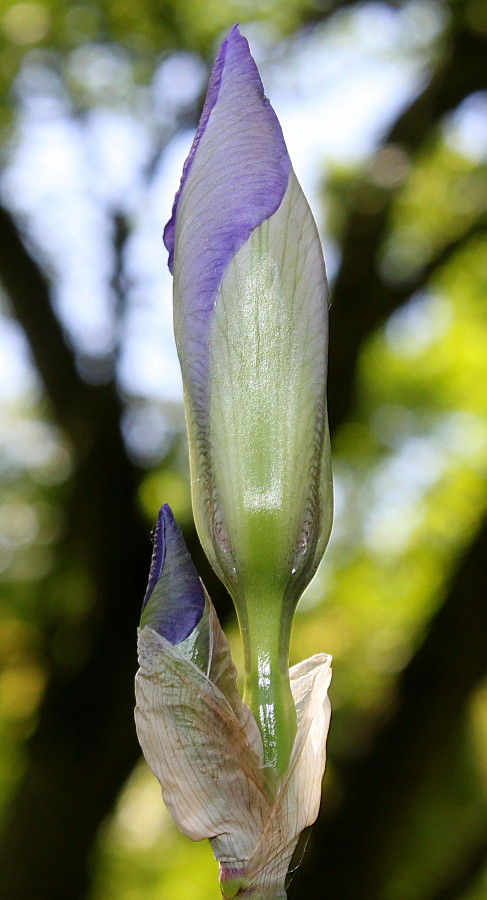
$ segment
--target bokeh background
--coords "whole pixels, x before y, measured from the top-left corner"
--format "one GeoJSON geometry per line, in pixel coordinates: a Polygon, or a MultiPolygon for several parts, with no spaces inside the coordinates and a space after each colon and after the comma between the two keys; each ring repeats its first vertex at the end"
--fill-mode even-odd
{"type": "Polygon", "coordinates": [[[1,803],[0,896],[8,900],[218,900],[216,865],[207,844],[192,844],[177,833],[161,801],[158,786],[140,758],[132,723],[135,632],[150,559],[150,530],[161,502],[171,503],[240,661],[241,651],[228,598],[204,561],[192,523],[179,374],[171,327],[171,287],[161,235],[202,105],[210,64],[219,42],[236,20],[248,38],[323,237],[332,290],[329,398],[334,457],[336,516],[332,540],[321,568],[298,608],[292,640],[292,662],[322,650],[334,654],[333,714],[321,815],[289,893],[290,900],[484,900],[487,895],[487,234],[487,6],[480,0],[416,0],[360,3],[329,0],[2,0],[0,7],[0,284],[0,799],[1,803]]]}

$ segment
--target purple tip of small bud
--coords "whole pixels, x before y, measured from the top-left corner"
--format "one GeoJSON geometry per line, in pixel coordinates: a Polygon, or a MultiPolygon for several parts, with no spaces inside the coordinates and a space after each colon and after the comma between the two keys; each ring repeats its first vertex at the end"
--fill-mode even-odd
{"type": "Polygon", "coordinates": [[[198,624],[204,611],[205,601],[204,591],[180,530],[170,508],[167,504],[161,507],[153,534],[153,551],[148,584],[142,607],[141,627],[148,626],[175,645],[186,639],[198,624]]]}
{"type": "Polygon", "coordinates": [[[144,609],[149,599],[160,576],[164,561],[166,551],[165,540],[164,516],[168,514],[172,516],[172,512],[167,504],[160,509],[156,523],[152,534],[153,548],[148,583],[143,602],[142,609],[144,609]]]}

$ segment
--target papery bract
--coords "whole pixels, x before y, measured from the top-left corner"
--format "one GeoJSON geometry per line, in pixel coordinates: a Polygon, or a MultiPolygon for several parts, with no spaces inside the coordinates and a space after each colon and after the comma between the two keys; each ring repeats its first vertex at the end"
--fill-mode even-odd
{"type": "Polygon", "coordinates": [[[211,656],[207,675],[184,656],[179,649],[147,626],[139,631],[139,671],[136,678],[136,720],[138,737],[148,764],[160,782],[165,802],[180,830],[193,840],[210,839],[214,855],[220,863],[220,879],[224,897],[286,898],[285,879],[300,833],[315,821],[319,807],[330,713],[327,691],[331,676],[330,659],[322,653],[291,669],[291,684],[297,710],[298,730],[289,765],[274,798],[268,796],[262,765],[262,744],[255,720],[239,697],[227,641],[210,606],[211,656]]]}

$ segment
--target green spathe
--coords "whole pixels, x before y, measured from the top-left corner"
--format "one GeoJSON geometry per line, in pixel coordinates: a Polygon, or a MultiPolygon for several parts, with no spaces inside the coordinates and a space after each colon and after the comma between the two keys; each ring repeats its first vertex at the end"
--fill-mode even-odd
{"type": "Polygon", "coordinates": [[[332,486],[326,405],[327,309],[326,277],[319,237],[311,211],[293,172],[278,212],[257,227],[229,264],[218,293],[210,334],[210,373],[207,453],[202,463],[200,442],[192,439],[191,411],[188,415],[194,513],[203,547],[236,603],[246,653],[246,696],[262,731],[265,761],[282,775],[286,768],[296,728],[288,675],[288,649],[292,617],[297,600],[313,576],[328,541],[332,518],[332,486]]]}

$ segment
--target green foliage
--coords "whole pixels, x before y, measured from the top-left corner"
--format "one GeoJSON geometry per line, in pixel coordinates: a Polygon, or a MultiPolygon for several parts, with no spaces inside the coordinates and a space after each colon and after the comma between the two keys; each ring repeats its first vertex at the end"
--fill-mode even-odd
{"type": "Polygon", "coordinates": [[[134,772],[125,789],[110,824],[103,829],[100,839],[100,850],[103,855],[103,864],[97,868],[93,900],[137,900],[141,896],[176,896],[182,900],[218,900],[219,893],[217,867],[208,842],[194,844],[180,835],[162,802],[159,785],[142,762],[134,772]],[[186,871],[186,877],[180,876],[186,871]]]}

